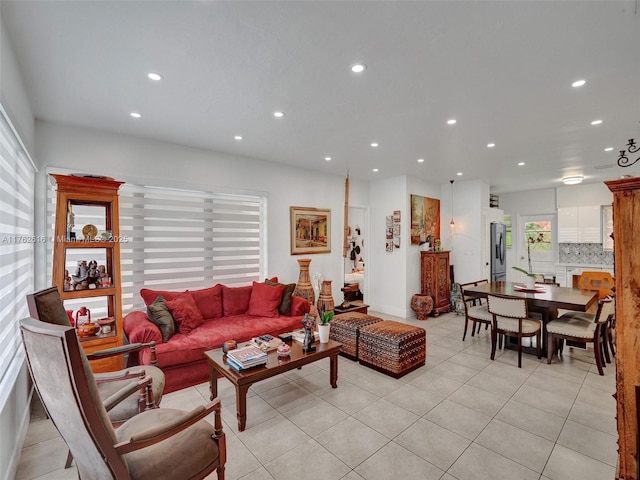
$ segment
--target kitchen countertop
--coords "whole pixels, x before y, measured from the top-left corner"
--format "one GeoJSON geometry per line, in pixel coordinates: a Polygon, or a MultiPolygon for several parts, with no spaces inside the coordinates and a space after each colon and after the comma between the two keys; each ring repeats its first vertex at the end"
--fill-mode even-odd
{"type": "Polygon", "coordinates": [[[576,267],[583,268],[581,267],[588,268],[612,268],[615,266],[612,264],[599,264],[577,263],[557,263],[554,265],[561,267],[576,267]]]}

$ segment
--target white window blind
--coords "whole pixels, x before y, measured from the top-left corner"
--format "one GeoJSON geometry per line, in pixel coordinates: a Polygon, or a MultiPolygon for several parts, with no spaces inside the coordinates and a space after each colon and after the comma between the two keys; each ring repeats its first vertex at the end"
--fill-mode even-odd
{"type": "Polygon", "coordinates": [[[17,135],[5,115],[4,111],[0,106],[0,411],[6,400],[5,395],[10,392],[24,361],[24,355],[19,328],[19,320],[29,315],[25,296],[34,289],[34,243],[45,240],[34,237],[34,196],[35,168],[17,135]]]}
{"type": "MultiPolygon", "coordinates": [[[[262,195],[248,195],[171,189],[127,183],[121,187],[119,199],[120,221],[121,275],[123,312],[144,307],[138,291],[142,288],[181,290],[208,287],[220,283],[227,285],[245,285],[265,277],[265,224],[266,198],[262,195]]],[[[50,191],[49,223],[52,229],[55,200],[55,186],[50,191]]]]}

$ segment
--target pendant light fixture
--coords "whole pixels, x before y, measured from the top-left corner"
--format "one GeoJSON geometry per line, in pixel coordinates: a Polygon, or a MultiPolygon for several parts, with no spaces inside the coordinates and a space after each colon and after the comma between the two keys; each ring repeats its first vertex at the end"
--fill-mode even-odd
{"type": "Polygon", "coordinates": [[[454,179],[450,180],[451,192],[451,216],[450,227],[453,228],[455,224],[453,216],[453,187],[454,179]]]}

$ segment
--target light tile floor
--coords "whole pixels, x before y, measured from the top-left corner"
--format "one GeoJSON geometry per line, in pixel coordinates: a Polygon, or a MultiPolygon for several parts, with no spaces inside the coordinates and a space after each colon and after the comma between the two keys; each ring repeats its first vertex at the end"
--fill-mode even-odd
{"type": "MultiPolygon", "coordinates": [[[[479,480],[614,480],[617,446],[614,393],[615,389],[614,366],[608,365],[605,376],[598,376],[591,350],[566,349],[562,362],[556,357],[551,365],[525,354],[522,369],[517,369],[517,355],[514,351],[498,352],[495,362],[490,360],[490,335],[485,329],[477,336],[461,340],[464,318],[451,313],[424,321],[389,318],[427,328],[427,364],[397,381],[340,356],[338,389],[329,387],[328,359],[253,386],[249,391],[247,430],[237,432],[234,389],[226,380],[219,381],[228,451],[226,479],[277,480],[356,480],[360,479],[479,480]]],[[[49,420],[36,408],[32,417],[16,479],[77,479],[76,468],[62,469],[67,449],[49,420]]],[[[208,401],[208,383],[165,395],[161,407],[188,409],[208,401]]]]}

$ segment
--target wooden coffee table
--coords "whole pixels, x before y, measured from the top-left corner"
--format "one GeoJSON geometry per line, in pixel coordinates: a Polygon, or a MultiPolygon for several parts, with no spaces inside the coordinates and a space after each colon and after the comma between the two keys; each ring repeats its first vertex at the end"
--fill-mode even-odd
{"type": "Polygon", "coordinates": [[[239,431],[244,431],[246,424],[246,397],[249,387],[255,383],[294,369],[298,369],[303,366],[324,358],[330,357],[330,383],[333,388],[337,388],[338,368],[338,356],[342,343],[330,340],[327,344],[316,343],[316,351],[306,354],[302,352],[302,343],[292,341],[290,356],[285,358],[279,358],[275,350],[268,353],[268,360],[266,365],[254,367],[243,371],[237,371],[227,364],[226,356],[221,349],[206,351],[205,355],[210,367],[210,382],[211,400],[216,399],[218,390],[217,383],[218,375],[224,376],[235,386],[238,427],[239,431]]]}

